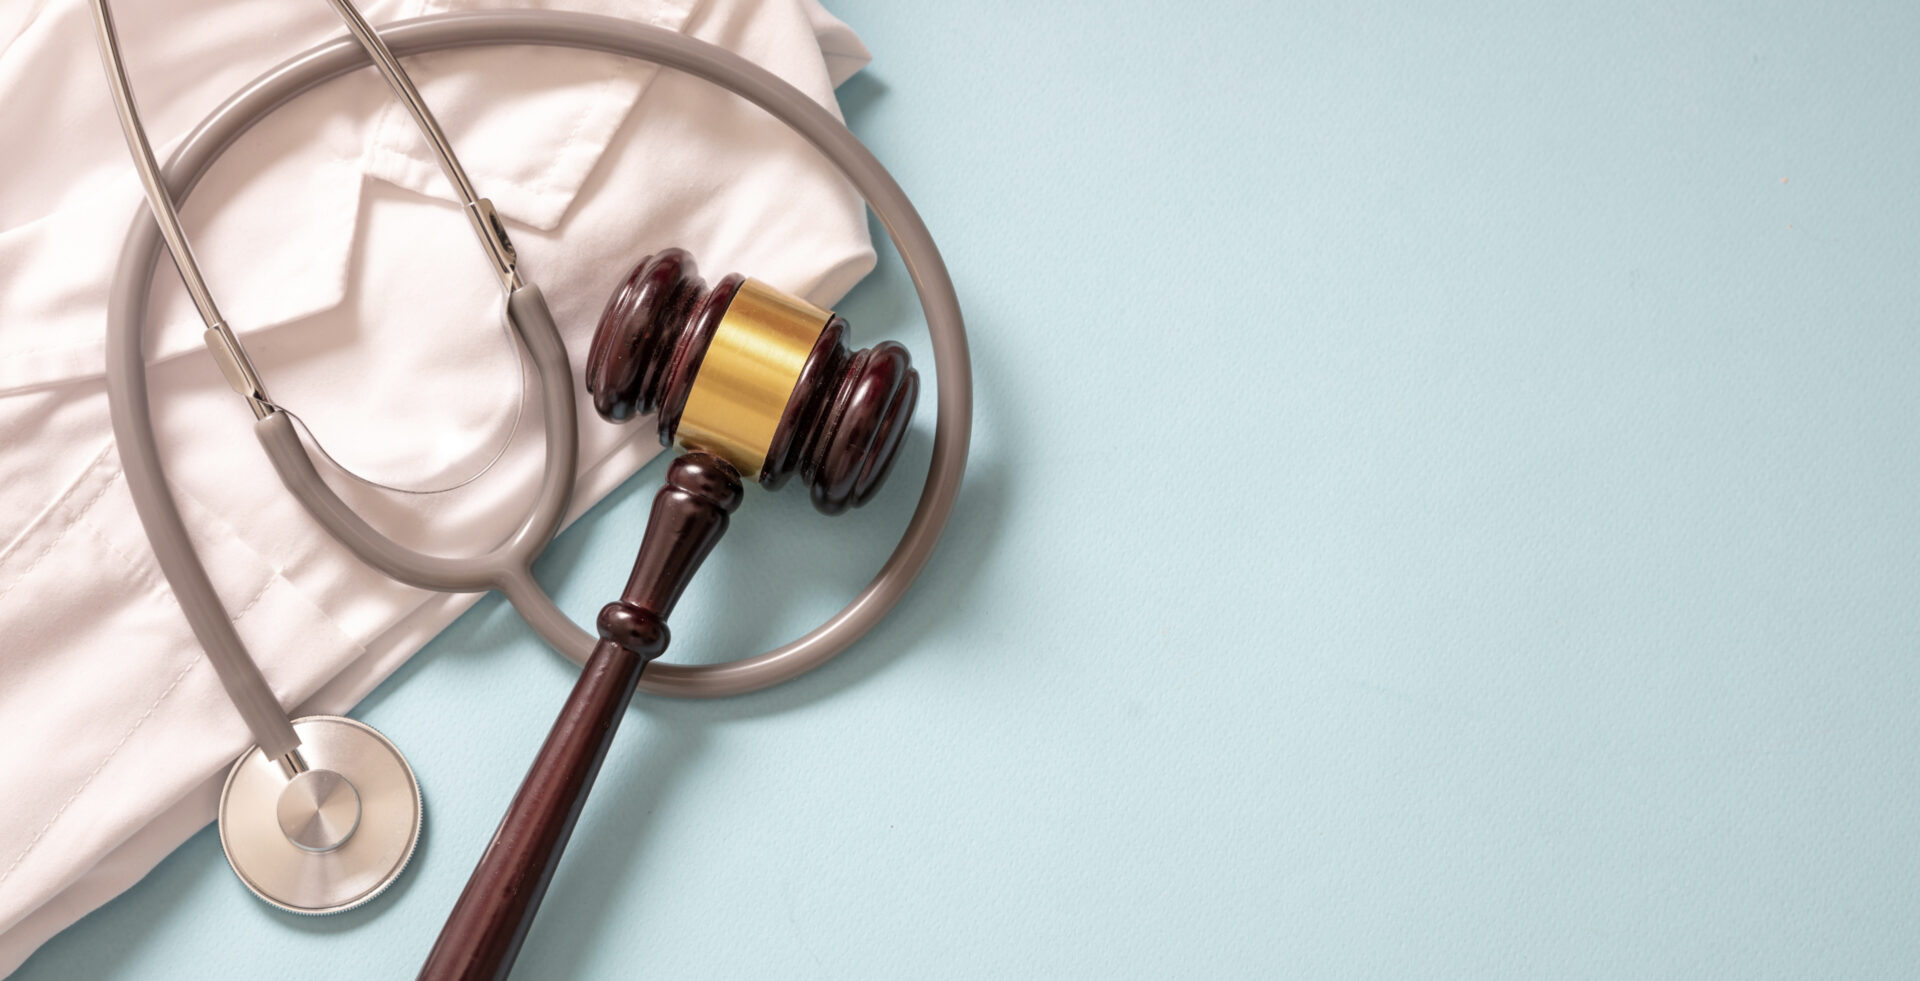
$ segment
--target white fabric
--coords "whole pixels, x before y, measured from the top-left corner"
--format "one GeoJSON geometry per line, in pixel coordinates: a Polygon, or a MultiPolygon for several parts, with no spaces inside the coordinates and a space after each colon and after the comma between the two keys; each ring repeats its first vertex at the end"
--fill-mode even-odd
{"type": "MultiPolygon", "coordinates": [[[[10,972],[49,936],[127,887],[211,818],[224,767],[250,743],[153,562],[112,446],[102,379],[105,296],[121,240],[144,204],[106,92],[84,0],[0,0],[0,426],[0,856],[0,973],[10,972]]],[[[392,483],[441,484],[489,459],[511,426],[518,387],[490,271],[409,120],[369,70],[303,97],[244,139],[193,195],[184,217],[216,296],[260,364],[274,397],[300,413],[347,466],[392,483]]],[[[709,278],[737,269],[829,304],[873,265],[863,207],[820,157],[758,110],[692,79],[604,55],[517,47],[415,58],[410,65],[479,187],[507,219],[526,272],[545,289],[579,370],[601,304],[640,255],[674,243],[692,250],[709,278]]],[[[323,535],[279,485],[250,431],[251,416],[200,351],[198,322],[164,259],[151,328],[161,448],[190,527],[233,619],[282,701],[304,713],[345,711],[475,599],[405,588],[365,569],[323,535]]],[[[115,6],[139,102],[162,157],[221,98],[272,63],[341,31],[325,4],[275,0],[118,0],[115,6]]],[[[642,19],[724,45],[773,70],[831,107],[834,85],[866,63],[865,48],[812,0],[553,0],[553,5],[642,19]]],[[[337,484],[377,525],[418,546],[455,554],[498,539],[520,515],[539,469],[539,408],[532,404],[498,470],[457,493],[418,499],[337,484]]],[[[658,451],[649,425],[606,426],[581,397],[583,468],[576,515],[658,451]]],[[[448,8],[445,0],[376,0],[364,8],[375,24],[448,8]]]]}

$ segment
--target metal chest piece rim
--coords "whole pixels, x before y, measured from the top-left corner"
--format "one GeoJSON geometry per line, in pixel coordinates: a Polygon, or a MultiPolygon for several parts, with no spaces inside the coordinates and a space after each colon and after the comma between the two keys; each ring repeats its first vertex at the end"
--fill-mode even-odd
{"type": "Polygon", "coordinates": [[[416,776],[399,750],[377,730],[357,720],[334,716],[310,716],[293,721],[306,769],[289,777],[280,760],[270,759],[255,745],[231,767],[221,795],[218,824],[222,849],[237,877],[256,896],[275,907],[298,914],[317,915],[345,912],[373,900],[400,876],[418,844],[424,811],[416,776]]]}

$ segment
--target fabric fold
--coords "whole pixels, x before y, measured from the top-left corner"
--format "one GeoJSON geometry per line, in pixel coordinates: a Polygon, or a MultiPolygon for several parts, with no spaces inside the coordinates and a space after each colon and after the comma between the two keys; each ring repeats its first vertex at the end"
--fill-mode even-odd
{"type": "MultiPolygon", "coordinates": [[[[82,0],[48,0],[0,54],[0,121],[46,138],[47,154],[0,163],[0,525],[0,715],[35,735],[0,748],[0,974],[16,968],[44,939],[130,885],[211,818],[220,775],[250,740],[194,641],[146,544],[112,446],[100,365],[106,289],[121,238],[142,207],[87,37],[70,37],[82,0]],[[74,90],[36,116],[20,95],[55,83],[74,90]]],[[[395,484],[445,484],[507,448],[484,478],[453,493],[412,498],[373,491],[338,473],[328,479],[379,527],[420,548],[460,555],[516,524],[542,462],[538,402],[515,425],[519,361],[500,330],[498,293],[457,208],[435,193],[410,130],[390,130],[380,80],[366,71],[299,98],[230,151],[184,208],[206,271],[230,318],[250,325],[249,348],[273,391],[347,467],[395,484]]],[[[557,75],[538,50],[513,48],[484,59],[426,58],[411,66],[481,188],[506,214],[525,272],[545,290],[574,361],[581,455],[575,517],[659,452],[646,427],[600,424],[576,384],[591,330],[609,290],[646,253],[679,244],[713,276],[737,269],[829,304],[874,264],[864,207],[820,156],[772,120],[726,93],[679,74],[588,59],[557,75]],[[528,129],[489,122],[561,102],[574,113],[528,129]]],[[[303,712],[343,713],[477,598],[418,591],[375,574],[326,537],[282,487],[251,434],[251,418],[205,356],[168,356],[197,349],[199,327],[177,281],[161,270],[148,326],[156,428],[169,477],[215,586],[277,695],[303,712]]],[[[339,31],[330,22],[274,0],[192,0],[187,7],[123,4],[130,68],[157,141],[169,147],[204,111],[262,67],[339,31]],[[248,66],[206,74],[201,63],[248,66]]],[[[755,60],[829,106],[857,39],[808,0],[584,1],[569,6],[668,23],[755,60]]],[[[422,12],[417,2],[368,4],[375,24],[422,12]]]]}

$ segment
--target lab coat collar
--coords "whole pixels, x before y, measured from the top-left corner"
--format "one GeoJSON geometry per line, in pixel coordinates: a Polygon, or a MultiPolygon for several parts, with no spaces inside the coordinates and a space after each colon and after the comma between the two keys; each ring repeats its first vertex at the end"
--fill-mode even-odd
{"type": "MultiPolygon", "coordinates": [[[[86,0],[49,0],[35,9],[15,4],[0,50],[0,131],[32,153],[10,153],[0,195],[0,397],[100,376],[105,363],[101,305],[129,219],[145,221],[140,187],[117,126],[97,55],[86,0]]],[[[330,84],[326,97],[300,99],[243,138],[284,152],[248,155],[246,164],[222,162],[223,178],[189,200],[182,216],[222,312],[240,335],[262,332],[332,309],[342,300],[368,178],[452,201],[452,193],[408,115],[369,71],[330,84]]],[[[413,72],[473,179],[510,223],[547,231],[557,226],[657,69],[610,55],[543,48],[436,52],[410,60],[413,72]],[[460,71],[480,59],[512,59],[513,73],[460,71]]],[[[342,33],[326,6],[265,0],[171,0],[167,4],[122,1],[116,8],[130,75],[156,150],[164,159],[194,123],[230,91],[293,52],[342,33]]],[[[641,19],[671,29],[682,29],[697,0],[656,0],[640,9],[619,0],[495,1],[462,7],[553,7],[641,19]]],[[[153,358],[161,361],[200,348],[201,324],[178,290],[163,290],[156,305],[153,358]]],[[[362,8],[375,24],[449,10],[450,4],[425,0],[374,0],[362,8]]]]}

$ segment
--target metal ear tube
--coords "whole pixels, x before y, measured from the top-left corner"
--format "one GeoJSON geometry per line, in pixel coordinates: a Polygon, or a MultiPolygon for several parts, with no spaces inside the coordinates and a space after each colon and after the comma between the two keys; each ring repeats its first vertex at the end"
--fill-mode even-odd
{"type": "MultiPolygon", "coordinates": [[[[291,720],[230,623],[198,558],[158,464],[158,452],[151,438],[121,439],[145,399],[110,398],[110,412],[136,510],[153,543],[157,559],[229,697],[257,742],[232,765],[219,802],[221,846],[238,878],[261,899],[291,913],[337,913],[370,901],[396,880],[417,846],[423,809],[416,778],[402,753],[376,729],[354,720],[326,715],[291,720]]],[[[125,68],[112,13],[105,0],[91,0],[97,42],[123,133],[144,187],[151,216],[205,325],[204,340],[228,381],[259,420],[277,413],[253,364],[220,311],[199,267],[143,127],[125,68]]]]}
{"type": "MultiPolygon", "coordinates": [[[[536,43],[608,52],[652,62],[722,86],[775,116],[821,152],[866,200],[894,242],[919,295],[932,342],[938,402],[931,461],[913,517],[879,572],[839,611],[808,633],[770,651],[721,663],[686,665],[647,660],[666,647],[665,619],[689,576],[723,528],[743,476],[771,488],[797,473],[827,514],[861,504],[876,490],[900,444],[919,384],[897,344],[849,352],[839,318],[741,279],[723,304],[687,280],[676,288],[681,296],[707,295],[712,330],[628,305],[619,337],[670,352],[664,357],[627,352],[641,382],[632,393],[605,392],[675,420],[664,436],[692,452],[672,467],[657,536],[650,530],[627,590],[589,633],[568,620],[530,571],[565,516],[578,464],[577,425],[567,351],[539,289],[521,276],[497,216],[473,222],[491,259],[508,264],[502,275],[508,324],[533,366],[545,420],[545,470],[534,501],[507,542],[475,556],[441,556],[411,549],[374,529],[327,486],[288,415],[260,396],[255,432],[282,482],[321,528],[371,567],[411,585],[448,592],[501,591],[543,640],[577,662],[606,656],[581,678],[594,691],[584,718],[615,720],[634,691],[686,697],[718,697],[756,691],[803,674],[855,643],[899,602],[929,559],[952,511],[966,464],[970,433],[971,377],[964,325],[951,281],[933,240],[903,191],[837,118],[802,92],[735,54],[662,28],[584,14],[514,11],[428,17],[321,44],[277,66],[230,97],[184,139],[165,168],[143,176],[169,202],[182,201],[225,149],[259,120],[304,91],[376,61],[391,79],[400,57],[443,48],[536,43]]],[[[198,560],[167,485],[153,427],[142,326],[165,227],[141,219],[131,228],[116,269],[108,313],[107,388],[114,430],[136,505],[183,611],[211,655],[224,644],[243,661],[247,655],[198,560]]],[[[311,812],[249,797],[288,847],[302,855],[341,853],[370,834],[376,818],[368,783],[356,779],[350,796],[331,778],[300,778],[300,763],[290,760],[279,778],[311,812]]],[[[545,884],[612,729],[558,727],[550,739],[572,763],[530,773],[527,784],[557,789],[528,799],[573,799],[531,860],[512,863],[545,884]]],[[[437,971],[462,978],[505,974],[530,922],[538,897],[520,912],[491,922],[511,925],[459,935],[497,938],[480,945],[450,943],[437,971]]],[[[303,730],[290,739],[259,739],[270,749],[312,738],[303,730]]],[[[401,809],[378,819],[399,829],[401,809]]],[[[238,801],[242,770],[229,785],[238,801]]],[[[672,281],[667,262],[653,274],[672,281]]]]}

